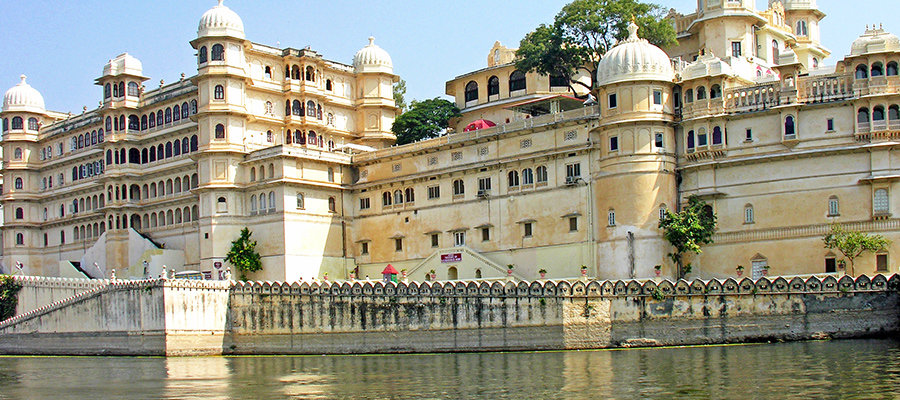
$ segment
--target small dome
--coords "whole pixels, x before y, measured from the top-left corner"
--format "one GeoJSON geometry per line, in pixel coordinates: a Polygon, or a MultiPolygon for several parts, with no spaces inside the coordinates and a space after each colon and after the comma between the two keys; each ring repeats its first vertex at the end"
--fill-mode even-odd
{"type": "Polygon", "coordinates": [[[385,50],[374,44],[374,37],[369,37],[369,44],[358,51],[354,57],[353,62],[354,69],[358,73],[378,72],[393,73],[393,67],[391,57],[385,50]]]}
{"type": "Polygon", "coordinates": [[[223,0],[218,0],[218,5],[203,14],[200,20],[198,31],[198,37],[215,36],[230,36],[245,39],[243,22],[236,12],[223,5],[223,0]]]}
{"type": "Polygon", "coordinates": [[[697,61],[687,65],[682,72],[682,80],[690,80],[702,77],[710,77],[722,75],[730,76],[734,74],[732,67],[727,63],[715,56],[712,52],[707,51],[698,57],[697,61]]]}
{"type": "Polygon", "coordinates": [[[855,40],[851,46],[851,55],[860,55],[868,53],[884,52],[889,51],[900,51],[900,38],[885,31],[880,27],[876,29],[874,25],[871,29],[867,26],[865,33],[855,40]]]}
{"type": "Polygon", "coordinates": [[[778,56],[778,65],[788,65],[795,64],[799,63],[799,59],[796,53],[795,53],[791,48],[787,47],[782,49],[778,56]]]}
{"type": "Polygon", "coordinates": [[[35,89],[26,83],[26,75],[21,75],[21,82],[6,92],[4,96],[2,111],[17,111],[43,113],[45,110],[45,104],[42,95],[35,89]]]}
{"type": "Polygon", "coordinates": [[[112,76],[120,75],[124,74],[138,76],[142,76],[142,63],[137,59],[127,53],[123,53],[114,59],[109,61],[103,68],[103,76],[111,75],[112,76]]]}
{"type": "Polygon", "coordinates": [[[670,59],[666,53],[658,47],[651,44],[646,40],[638,37],[637,32],[639,27],[632,21],[628,27],[629,37],[612,48],[605,54],[598,65],[597,78],[599,86],[619,82],[645,80],[653,80],[670,82],[674,80],[674,73],[670,59]]]}

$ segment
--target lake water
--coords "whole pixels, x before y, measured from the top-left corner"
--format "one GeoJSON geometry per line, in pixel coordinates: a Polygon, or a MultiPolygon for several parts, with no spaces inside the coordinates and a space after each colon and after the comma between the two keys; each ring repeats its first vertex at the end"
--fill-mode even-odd
{"type": "Polygon", "coordinates": [[[587,351],[355,356],[143,358],[139,357],[0,357],[0,399],[294,399],[414,399],[601,399],[678,398],[747,399],[826,398],[843,399],[900,398],[900,338],[723,346],[587,351]]]}

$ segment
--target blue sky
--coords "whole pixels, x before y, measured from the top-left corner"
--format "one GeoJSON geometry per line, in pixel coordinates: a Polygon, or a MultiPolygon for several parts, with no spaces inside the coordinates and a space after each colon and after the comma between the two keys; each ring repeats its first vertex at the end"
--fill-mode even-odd
{"type": "MultiPolygon", "coordinates": [[[[258,43],[298,48],[309,46],[328,59],[349,64],[356,51],[367,44],[367,36],[376,36],[376,43],[391,54],[397,74],[407,81],[408,98],[424,99],[443,96],[445,82],[454,77],[486,66],[487,53],[495,40],[514,48],[521,38],[540,23],[548,23],[568,0],[517,1],[513,0],[476,1],[472,0],[437,1],[433,0],[334,0],[326,2],[302,2],[291,0],[225,0],[225,4],[242,17],[248,39],[258,43]]],[[[0,14],[4,15],[0,41],[0,91],[18,84],[20,74],[28,75],[28,82],[42,93],[49,109],[77,113],[84,107],[96,108],[102,92],[93,83],[108,60],[125,51],[142,60],[148,88],[157,88],[160,78],[172,83],[184,73],[191,77],[196,71],[194,52],[189,43],[195,36],[200,15],[216,4],[216,0],[103,0],[2,0],[0,14]]],[[[891,17],[899,8],[895,0],[818,0],[819,8],[828,14],[822,25],[822,40],[833,53],[825,64],[833,64],[849,52],[850,43],[864,31],[866,24],[883,23],[886,30],[900,35],[900,21],[891,17]]],[[[686,14],[695,11],[697,0],[657,0],[661,4],[686,14]]],[[[758,8],[765,8],[767,1],[758,0],[758,8]]]]}

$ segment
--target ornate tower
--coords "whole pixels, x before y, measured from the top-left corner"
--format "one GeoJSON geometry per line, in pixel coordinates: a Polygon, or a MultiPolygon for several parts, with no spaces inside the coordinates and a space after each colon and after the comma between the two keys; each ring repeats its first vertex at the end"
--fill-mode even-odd
{"type": "Polygon", "coordinates": [[[358,93],[356,93],[357,116],[359,137],[356,143],[378,148],[386,147],[396,141],[396,137],[391,132],[391,127],[396,116],[397,110],[393,98],[392,84],[399,81],[399,77],[393,74],[393,67],[391,59],[388,53],[374,43],[375,38],[369,37],[369,44],[357,52],[353,61],[354,70],[357,75],[357,83],[358,93]]]}

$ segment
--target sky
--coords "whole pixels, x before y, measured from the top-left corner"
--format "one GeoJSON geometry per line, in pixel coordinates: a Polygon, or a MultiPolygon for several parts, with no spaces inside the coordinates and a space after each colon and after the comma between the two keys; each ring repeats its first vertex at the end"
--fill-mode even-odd
{"type": "MultiPolygon", "coordinates": [[[[225,0],[225,5],[241,15],[248,40],[270,46],[301,48],[309,46],[327,59],[348,64],[370,35],[392,56],[395,73],[407,82],[407,100],[444,97],[445,82],[465,73],[486,67],[488,51],[496,40],[509,47],[516,47],[523,36],[542,23],[550,23],[561,8],[571,0],[453,0],[334,0],[323,2],[284,0],[225,0]]],[[[174,83],[183,72],[189,77],[196,73],[195,54],[189,43],[196,35],[198,22],[203,13],[217,4],[217,0],[68,0],[0,0],[0,90],[4,91],[18,83],[20,74],[28,75],[28,83],[41,92],[49,110],[79,113],[83,107],[96,108],[101,98],[101,89],[93,83],[109,60],[126,51],[142,61],[148,89],[158,87],[160,79],[174,83]]],[[[867,24],[882,23],[887,31],[900,35],[900,19],[888,17],[900,10],[895,0],[818,0],[819,8],[828,15],[822,23],[822,42],[833,54],[824,64],[834,64],[849,52],[851,42],[862,34],[867,24]]],[[[697,0],[655,0],[657,4],[688,14],[695,11],[697,0]]],[[[766,9],[767,0],[757,0],[757,9],[766,9]]]]}

